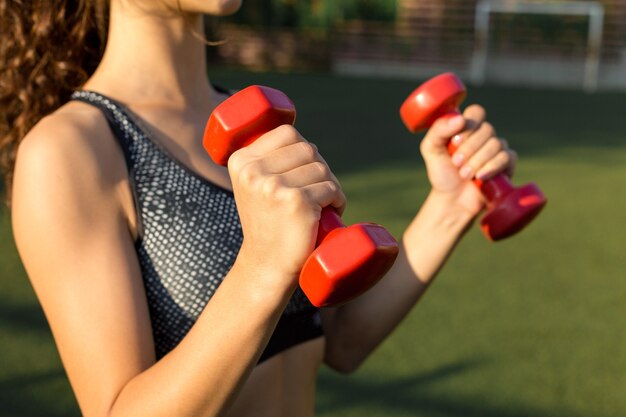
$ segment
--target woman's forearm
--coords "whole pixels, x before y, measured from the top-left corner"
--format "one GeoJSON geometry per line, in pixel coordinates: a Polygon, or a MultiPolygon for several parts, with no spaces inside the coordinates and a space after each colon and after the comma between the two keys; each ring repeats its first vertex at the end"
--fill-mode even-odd
{"type": "Polygon", "coordinates": [[[398,259],[390,271],[376,286],[359,298],[327,315],[327,349],[326,360],[329,365],[341,371],[351,372],[396,328],[424,293],[441,268],[472,220],[472,215],[462,211],[451,211],[449,205],[435,194],[431,194],[422,207],[419,213],[404,234],[398,259]]]}
{"type": "Polygon", "coordinates": [[[260,290],[258,285],[265,277],[251,268],[239,267],[236,263],[191,330],[178,346],[158,362],[128,382],[119,393],[109,412],[110,417],[138,415],[190,417],[223,415],[256,364],[271,335],[292,291],[272,291],[260,290]]]}

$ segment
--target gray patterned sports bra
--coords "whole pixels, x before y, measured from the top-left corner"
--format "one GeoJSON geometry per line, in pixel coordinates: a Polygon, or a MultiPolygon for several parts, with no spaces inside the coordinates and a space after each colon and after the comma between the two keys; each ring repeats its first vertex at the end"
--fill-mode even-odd
{"type": "MultiPolygon", "coordinates": [[[[189,331],[232,266],[237,256],[243,237],[233,193],[220,187],[196,174],[158,145],[141,126],[137,117],[121,104],[98,93],[79,90],[72,95],[72,99],[91,104],[103,112],[125,156],[140,226],[140,235],[135,244],[148,302],[157,358],[161,358],[176,346],[189,331]]],[[[319,312],[298,289],[291,298],[261,358],[259,363],[284,350],[322,335],[319,312]]]]}

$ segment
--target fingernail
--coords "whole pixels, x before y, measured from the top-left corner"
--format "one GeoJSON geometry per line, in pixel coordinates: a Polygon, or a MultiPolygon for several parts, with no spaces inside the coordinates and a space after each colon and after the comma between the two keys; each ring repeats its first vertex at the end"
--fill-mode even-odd
{"type": "Polygon", "coordinates": [[[464,121],[464,117],[461,115],[457,115],[448,119],[448,125],[453,126],[453,125],[457,125],[464,121]]]}
{"type": "Polygon", "coordinates": [[[462,164],[464,160],[464,155],[461,153],[458,152],[454,154],[452,158],[452,162],[455,166],[460,167],[462,164]]]}
{"type": "Polygon", "coordinates": [[[469,179],[471,176],[472,172],[472,168],[468,165],[467,165],[460,169],[460,175],[462,178],[469,179]]]}
{"type": "Polygon", "coordinates": [[[457,146],[461,143],[463,138],[462,137],[461,135],[455,135],[452,139],[452,141],[453,145],[457,146]]]}

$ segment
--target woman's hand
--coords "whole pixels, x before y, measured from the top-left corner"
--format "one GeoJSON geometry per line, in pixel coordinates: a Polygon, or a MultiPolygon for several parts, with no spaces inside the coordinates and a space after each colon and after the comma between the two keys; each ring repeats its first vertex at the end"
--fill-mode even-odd
{"type": "Polygon", "coordinates": [[[290,283],[266,283],[283,285],[288,284],[294,287],[303,264],[314,249],[322,207],[332,206],[341,214],[345,208],[346,200],[338,181],[314,145],[306,141],[293,126],[284,125],[267,133],[248,146],[237,151],[230,157],[228,166],[243,230],[244,239],[239,258],[244,257],[257,269],[274,271],[271,276],[290,276],[290,283]]]}
{"type": "Polygon", "coordinates": [[[476,216],[484,207],[484,199],[477,187],[468,180],[475,179],[486,180],[501,172],[512,175],[517,158],[516,153],[508,148],[506,141],[498,138],[492,125],[485,121],[486,115],[485,111],[480,105],[471,105],[461,115],[450,118],[442,118],[435,122],[421,143],[421,152],[424,158],[433,194],[447,200],[449,204],[476,216]],[[451,139],[457,149],[452,155],[449,154],[447,145],[451,139]]]}

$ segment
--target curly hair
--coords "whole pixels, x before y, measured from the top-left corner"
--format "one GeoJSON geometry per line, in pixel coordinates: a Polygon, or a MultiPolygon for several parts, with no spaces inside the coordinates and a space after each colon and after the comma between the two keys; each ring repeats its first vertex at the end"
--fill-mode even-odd
{"type": "Polygon", "coordinates": [[[68,101],[72,92],[85,83],[95,70],[103,55],[108,29],[108,0],[0,0],[0,168],[5,180],[6,203],[10,203],[13,174],[18,145],[30,129],[45,116],[53,112],[68,101]]]}

